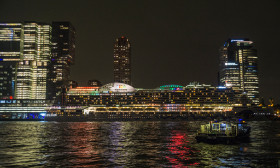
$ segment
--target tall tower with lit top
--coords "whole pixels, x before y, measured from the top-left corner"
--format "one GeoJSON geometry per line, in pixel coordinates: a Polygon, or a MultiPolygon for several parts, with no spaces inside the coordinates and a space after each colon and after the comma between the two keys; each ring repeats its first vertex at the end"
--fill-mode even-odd
{"type": "Polygon", "coordinates": [[[114,82],[119,82],[131,85],[131,45],[129,41],[126,37],[122,36],[122,37],[116,39],[114,46],[114,82]]]}
{"type": "Polygon", "coordinates": [[[248,98],[253,102],[251,103],[258,105],[259,103],[259,89],[258,66],[258,60],[257,51],[254,46],[252,41],[248,39],[228,39],[223,46],[220,51],[219,79],[220,84],[227,87],[231,87],[235,90],[239,90],[246,94],[248,98]]]}

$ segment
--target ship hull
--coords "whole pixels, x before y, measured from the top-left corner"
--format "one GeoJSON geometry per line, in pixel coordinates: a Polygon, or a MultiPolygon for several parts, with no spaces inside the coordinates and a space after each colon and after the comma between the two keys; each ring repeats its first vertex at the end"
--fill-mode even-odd
{"type": "Polygon", "coordinates": [[[249,135],[235,136],[230,136],[214,135],[209,135],[205,134],[207,135],[197,135],[196,138],[197,142],[202,142],[214,144],[232,144],[244,142],[249,142],[250,140],[250,139],[249,135]]]}

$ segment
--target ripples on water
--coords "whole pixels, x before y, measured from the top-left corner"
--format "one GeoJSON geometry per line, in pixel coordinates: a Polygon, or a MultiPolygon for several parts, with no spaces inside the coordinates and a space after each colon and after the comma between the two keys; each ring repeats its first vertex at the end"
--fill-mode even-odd
{"type": "Polygon", "coordinates": [[[0,167],[12,166],[35,167],[277,167],[278,163],[280,164],[280,122],[272,122],[268,121],[260,122],[248,122],[252,128],[251,137],[251,142],[237,145],[213,145],[202,143],[196,143],[195,138],[196,131],[203,122],[177,121],[179,122],[155,121],[119,122],[70,122],[66,123],[50,122],[24,122],[0,122],[0,167]]]}

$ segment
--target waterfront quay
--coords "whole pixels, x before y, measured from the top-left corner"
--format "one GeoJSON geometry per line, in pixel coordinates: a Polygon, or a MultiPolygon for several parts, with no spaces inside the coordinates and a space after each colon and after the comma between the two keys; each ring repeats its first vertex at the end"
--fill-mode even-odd
{"type": "Polygon", "coordinates": [[[75,121],[73,120],[82,121],[109,120],[157,120],[168,119],[172,120],[181,119],[187,120],[204,119],[231,117],[234,116],[234,112],[233,112],[231,107],[225,107],[227,108],[219,107],[199,107],[193,106],[189,107],[184,105],[137,105],[115,106],[107,106],[95,105],[97,106],[83,107],[50,107],[47,109],[46,120],[51,121],[57,120],[60,121],[75,121]]]}
{"type": "Polygon", "coordinates": [[[239,117],[252,120],[266,120],[271,119],[275,120],[279,118],[272,113],[268,110],[252,108],[251,109],[245,108],[234,108],[228,111],[222,110],[208,110],[211,108],[191,108],[183,110],[178,110],[173,107],[169,109],[167,107],[157,106],[145,106],[137,107],[127,106],[117,107],[95,106],[88,107],[76,106],[78,107],[72,106],[63,107],[59,106],[53,106],[49,107],[20,107],[6,108],[0,107],[0,121],[30,121],[34,120],[41,121],[114,121],[147,120],[151,120],[155,121],[160,120],[186,120],[190,121],[197,120],[227,120],[239,117]]]}
{"type": "Polygon", "coordinates": [[[54,103],[51,101],[43,99],[16,99],[8,100],[10,99],[6,100],[0,100],[0,120],[23,120],[21,121],[29,120],[27,121],[34,120],[44,120],[45,117],[47,112],[47,107],[54,103]]]}
{"type": "Polygon", "coordinates": [[[164,85],[154,89],[138,89],[126,84],[120,83],[110,83],[101,87],[77,87],[69,89],[62,98],[64,100],[61,105],[49,100],[37,99],[24,100],[22,99],[0,100],[0,120],[35,120],[58,121],[75,121],[116,120],[175,120],[180,119],[184,120],[217,119],[225,119],[237,116],[242,116],[246,118],[253,116],[268,116],[273,115],[273,111],[264,107],[257,106],[248,99],[230,88],[222,87],[215,87],[208,85],[201,85],[197,83],[190,84],[185,87],[178,85],[164,85]]]}
{"type": "Polygon", "coordinates": [[[164,104],[166,105],[158,104],[136,105],[121,105],[110,106],[102,105],[80,106],[51,106],[50,102],[44,101],[43,100],[39,101],[30,100],[26,101],[20,100],[2,100],[0,108],[0,120],[46,120],[53,121],[57,120],[66,121],[82,120],[80,121],[101,120],[140,120],[151,119],[155,120],[162,119],[201,119],[223,117],[229,117],[234,115],[233,107],[229,106],[215,105],[209,105],[201,106],[198,104],[186,105],[188,104],[164,104]]]}

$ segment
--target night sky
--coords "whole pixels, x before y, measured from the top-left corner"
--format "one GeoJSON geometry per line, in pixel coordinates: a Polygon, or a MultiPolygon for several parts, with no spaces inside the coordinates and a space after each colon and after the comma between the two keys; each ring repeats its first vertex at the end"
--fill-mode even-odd
{"type": "Polygon", "coordinates": [[[122,36],[128,37],[132,45],[132,78],[133,86],[139,88],[154,88],[164,84],[175,84],[186,85],[192,81],[208,84],[217,85],[217,80],[219,49],[228,38],[249,38],[254,41],[258,50],[259,62],[260,91],[265,100],[272,96],[278,104],[280,100],[280,56],[279,52],[280,26],[280,0],[274,0],[173,0],[107,0],[91,1],[81,0],[77,1],[63,0],[50,0],[46,1],[36,0],[2,0],[0,8],[0,22],[36,21],[49,23],[53,21],[70,21],[76,29],[77,34],[76,45],[76,61],[71,70],[71,79],[78,81],[80,85],[85,85],[89,79],[96,79],[105,84],[113,81],[113,45],[116,38],[122,36]]]}

